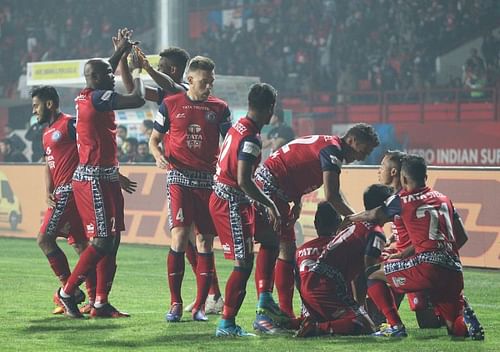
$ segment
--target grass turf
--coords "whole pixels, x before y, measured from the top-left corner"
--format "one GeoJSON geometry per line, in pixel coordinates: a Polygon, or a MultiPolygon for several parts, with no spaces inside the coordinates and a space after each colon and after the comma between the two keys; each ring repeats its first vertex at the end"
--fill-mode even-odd
{"type": "MultiPolygon", "coordinates": [[[[129,319],[96,319],[72,320],[65,317],[52,315],[52,296],[59,283],[51,270],[46,259],[37,246],[35,240],[0,238],[1,255],[0,260],[0,351],[97,351],[101,350],[112,351],[136,350],[145,351],[198,351],[247,351],[254,350],[287,351],[298,350],[401,351],[500,351],[500,272],[491,270],[465,269],[465,292],[485,329],[487,339],[483,342],[471,341],[451,341],[444,329],[418,330],[413,313],[409,311],[407,303],[402,303],[401,313],[410,337],[403,339],[375,339],[371,337],[327,337],[304,339],[296,339],[290,334],[286,335],[239,339],[221,339],[214,336],[218,316],[211,316],[208,323],[192,322],[188,313],[179,324],[166,324],[163,317],[168,307],[169,297],[165,274],[165,256],[169,248],[137,245],[121,245],[118,258],[118,269],[110,301],[117,307],[132,314],[129,319]]],[[[248,292],[237,321],[243,328],[251,331],[256,301],[255,289],[252,276],[247,288],[248,292]]],[[[183,295],[186,305],[195,297],[195,281],[187,261],[183,289],[183,295]]],[[[216,263],[222,291],[233,262],[222,259],[222,254],[217,252],[216,263]]],[[[75,263],[77,255],[64,243],[60,243],[71,264],[75,263]]],[[[296,311],[299,306],[298,300],[295,305],[296,311]]]]}

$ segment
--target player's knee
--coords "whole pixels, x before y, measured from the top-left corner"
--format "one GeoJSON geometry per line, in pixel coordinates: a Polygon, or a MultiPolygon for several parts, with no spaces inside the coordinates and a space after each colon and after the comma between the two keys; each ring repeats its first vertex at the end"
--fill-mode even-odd
{"type": "Polygon", "coordinates": [[[294,260],[295,256],[296,246],[295,242],[291,241],[287,241],[285,242],[280,242],[279,249],[279,259],[287,261],[291,261],[294,260]]]}
{"type": "Polygon", "coordinates": [[[40,249],[46,254],[54,250],[56,246],[55,240],[56,239],[50,236],[49,236],[45,233],[39,233],[37,237],[37,243],[40,249]]]}
{"type": "Polygon", "coordinates": [[[101,238],[95,237],[92,241],[92,245],[101,255],[105,255],[112,254],[114,247],[114,237],[110,236],[101,238]]]}
{"type": "Polygon", "coordinates": [[[213,245],[214,235],[208,234],[198,234],[196,237],[196,244],[198,252],[203,253],[209,253],[213,251],[213,245]]]}
{"type": "Polygon", "coordinates": [[[72,245],[77,254],[79,255],[87,248],[88,244],[88,242],[86,241],[84,242],[76,242],[72,245]]]}

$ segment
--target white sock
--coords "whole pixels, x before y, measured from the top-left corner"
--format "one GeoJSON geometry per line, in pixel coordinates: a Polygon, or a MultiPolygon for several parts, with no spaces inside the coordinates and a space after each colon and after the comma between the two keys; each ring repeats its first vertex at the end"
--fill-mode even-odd
{"type": "Polygon", "coordinates": [[[61,297],[67,298],[71,296],[70,295],[66,293],[63,289],[62,287],[60,290],[60,293],[61,297]]]}

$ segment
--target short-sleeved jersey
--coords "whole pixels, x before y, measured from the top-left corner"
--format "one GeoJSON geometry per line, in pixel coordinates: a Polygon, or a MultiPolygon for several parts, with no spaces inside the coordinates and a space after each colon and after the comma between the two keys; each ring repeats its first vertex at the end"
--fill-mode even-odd
{"type": "MultiPolygon", "coordinates": [[[[392,236],[395,238],[396,250],[400,252],[406,249],[411,243],[408,233],[399,215],[395,215],[392,222],[391,227],[392,236]]],[[[398,194],[402,191],[400,190],[395,194],[398,194]]]]}
{"type": "Polygon", "coordinates": [[[302,280],[304,275],[308,273],[310,268],[314,265],[326,246],[330,241],[333,238],[329,236],[322,236],[305,243],[296,250],[295,259],[296,267],[298,270],[301,280],[302,280]]]}
{"type": "Polygon", "coordinates": [[[360,222],[351,225],[334,237],[328,244],[318,259],[318,262],[327,264],[342,273],[346,281],[351,281],[364,270],[364,255],[376,258],[379,257],[385,245],[385,237],[380,226],[365,222],[360,222]]]}
{"type": "Polygon", "coordinates": [[[280,188],[289,197],[293,199],[298,198],[322,186],[323,184],[323,171],[331,171],[340,173],[344,156],[341,146],[341,141],[339,137],[327,135],[313,135],[296,139],[280,148],[267,159],[264,164],[276,178],[280,188]]]}
{"type": "Polygon", "coordinates": [[[256,123],[248,117],[243,117],[235,125],[230,128],[225,138],[221,148],[221,152],[218,158],[215,179],[216,181],[232,187],[236,189],[240,189],[237,182],[238,160],[246,160],[252,163],[254,172],[260,162],[261,158],[261,154],[262,144],[260,136],[260,130],[256,123]]]}
{"type": "Polygon", "coordinates": [[[77,135],[77,144],[80,164],[87,165],[105,167],[118,166],[117,154],[116,129],[115,116],[113,111],[116,94],[113,90],[96,90],[85,87],[76,98],[77,123],[76,127],[77,135]]]}
{"type": "Polygon", "coordinates": [[[47,164],[52,180],[54,188],[64,184],[71,184],[72,177],[79,161],[76,141],[75,120],[72,116],[62,113],[60,113],[56,120],[50,125],[43,130],[42,142],[47,164]]]}
{"type": "Polygon", "coordinates": [[[230,113],[227,103],[220,99],[213,96],[204,101],[192,101],[185,92],[165,97],[160,106],[154,125],[154,129],[165,135],[163,141],[166,157],[171,167],[175,169],[184,169],[202,171],[214,173],[219,149],[219,134],[224,135],[230,125],[230,113]]]}
{"type": "Polygon", "coordinates": [[[428,187],[424,187],[412,192],[402,192],[387,199],[383,208],[387,216],[391,218],[399,215],[404,225],[408,232],[409,238],[414,247],[417,254],[425,251],[442,250],[451,250],[457,252],[453,229],[453,220],[457,215],[452,203],[447,196],[428,187]]]}

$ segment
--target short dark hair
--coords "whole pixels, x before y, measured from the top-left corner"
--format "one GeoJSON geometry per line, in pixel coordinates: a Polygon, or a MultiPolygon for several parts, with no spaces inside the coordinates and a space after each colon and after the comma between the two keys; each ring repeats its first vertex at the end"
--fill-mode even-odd
{"type": "Polygon", "coordinates": [[[330,203],[326,201],[321,201],[323,202],[318,203],[317,208],[315,215],[314,222],[315,228],[318,236],[329,236],[335,233],[342,220],[337,212],[330,203]]]}
{"type": "Polygon", "coordinates": [[[353,136],[362,143],[372,145],[370,146],[376,147],[380,144],[378,136],[375,130],[371,125],[364,123],[357,123],[346,132],[346,136],[353,136]]]}
{"type": "Polygon", "coordinates": [[[144,120],[143,121],[143,126],[147,129],[153,129],[154,125],[154,122],[152,120],[146,119],[144,120]]]}
{"type": "Polygon", "coordinates": [[[131,145],[136,146],[138,145],[138,140],[136,138],[132,137],[129,137],[125,139],[125,143],[126,142],[131,145]]]}
{"type": "Polygon", "coordinates": [[[57,90],[52,86],[44,85],[46,86],[41,86],[33,88],[31,92],[31,98],[38,97],[41,101],[45,102],[49,100],[52,100],[56,107],[59,107],[59,101],[60,99],[57,90]]]}
{"type": "Polygon", "coordinates": [[[213,60],[207,57],[201,56],[196,56],[190,60],[189,64],[188,71],[194,71],[198,70],[207,71],[213,71],[215,68],[215,64],[213,60]]]}
{"type": "Polygon", "coordinates": [[[269,84],[265,83],[256,83],[251,86],[248,96],[248,102],[249,108],[253,109],[257,111],[263,111],[267,109],[276,103],[277,93],[275,88],[269,84]]]}
{"type": "Polygon", "coordinates": [[[173,66],[177,67],[181,69],[181,71],[184,71],[187,64],[190,58],[189,53],[185,50],[181,48],[175,47],[170,47],[160,52],[159,56],[169,60],[173,66]]]}
{"type": "Polygon", "coordinates": [[[393,163],[395,168],[399,171],[401,171],[402,161],[405,155],[407,155],[403,152],[398,150],[388,150],[384,153],[384,157],[387,157],[389,161],[393,163]]]}
{"type": "Polygon", "coordinates": [[[373,184],[366,189],[363,196],[364,205],[366,210],[370,210],[378,207],[379,206],[383,205],[384,201],[393,194],[393,188],[385,185],[379,184],[373,184]]]}
{"type": "Polygon", "coordinates": [[[141,145],[145,145],[149,148],[148,142],[144,141],[141,141],[136,145],[140,146],[141,145]]]}
{"type": "Polygon", "coordinates": [[[424,158],[421,156],[413,154],[409,154],[403,157],[401,170],[405,172],[412,180],[421,185],[424,185],[426,180],[427,174],[427,166],[424,158]]]}

